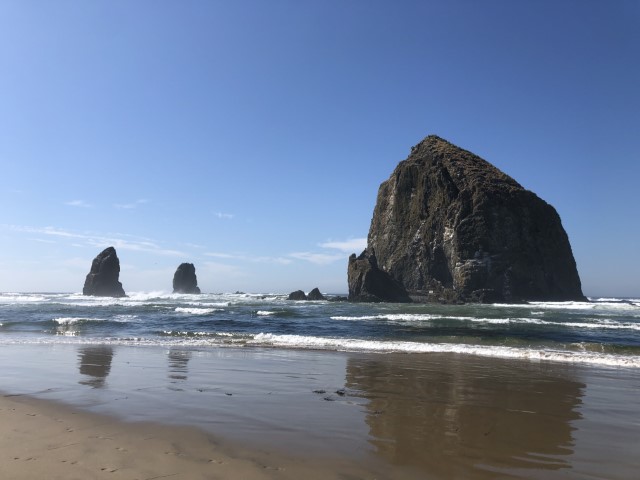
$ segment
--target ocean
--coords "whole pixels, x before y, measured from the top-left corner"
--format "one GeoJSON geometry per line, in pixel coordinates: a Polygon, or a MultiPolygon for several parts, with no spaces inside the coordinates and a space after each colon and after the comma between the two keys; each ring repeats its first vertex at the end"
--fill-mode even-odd
{"type": "Polygon", "coordinates": [[[147,346],[215,348],[227,347],[319,350],[374,353],[443,353],[632,368],[640,368],[640,299],[593,298],[588,302],[537,302],[513,305],[360,304],[341,301],[289,301],[284,294],[212,294],[186,295],[157,292],[135,292],[124,298],[87,297],[77,293],[0,293],[0,344],[49,344],[147,346]]]}
{"type": "MultiPolygon", "coordinates": [[[[277,467],[272,476],[255,478],[369,478],[390,479],[459,478],[488,479],[498,478],[555,479],[574,478],[635,479],[640,468],[640,403],[640,299],[592,298],[590,302],[536,303],[508,305],[359,304],[342,301],[291,301],[279,294],[221,294],[177,295],[160,292],[135,292],[124,298],[86,297],[77,293],[0,293],[0,400],[24,402],[25,413],[18,415],[14,404],[0,405],[0,412],[22,425],[24,419],[45,418],[28,399],[67,405],[89,414],[108,415],[91,420],[92,425],[113,425],[115,438],[99,430],[86,431],[76,445],[108,437],[103,453],[107,456],[128,425],[154,424],[177,428],[168,433],[170,446],[185,436],[183,426],[211,436],[213,444],[248,459],[265,458],[277,467]],[[305,473],[286,477],[300,467],[305,473]]],[[[45,436],[43,453],[0,453],[0,472],[19,458],[50,458],[52,441],[45,436]]],[[[69,457],[67,433],[74,427],[66,427],[55,442],[64,465],[82,465],[87,456],[69,457]]],[[[9,438],[17,432],[6,425],[1,438],[9,438]]],[[[181,452],[200,451],[204,446],[197,442],[181,452]]],[[[56,426],[62,419],[56,412],[51,420],[56,426]]],[[[122,459],[123,469],[132,460],[122,459]]]]}

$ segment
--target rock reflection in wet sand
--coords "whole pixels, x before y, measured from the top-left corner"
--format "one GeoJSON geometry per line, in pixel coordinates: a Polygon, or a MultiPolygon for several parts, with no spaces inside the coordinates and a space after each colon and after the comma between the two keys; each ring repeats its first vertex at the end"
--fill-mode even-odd
{"type": "Polygon", "coordinates": [[[168,355],[168,361],[169,371],[168,375],[170,383],[169,389],[178,391],[183,390],[175,385],[188,379],[188,364],[191,357],[191,353],[189,350],[177,349],[170,349],[168,355]]]}
{"type": "Polygon", "coordinates": [[[348,360],[346,383],[348,388],[359,390],[368,400],[366,421],[369,427],[372,444],[378,454],[393,464],[416,467],[440,478],[464,478],[470,474],[490,477],[518,469],[554,470],[569,467],[566,456],[572,453],[574,421],[580,419],[579,408],[585,385],[572,379],[569,367],[492,359],[474,361],[473,357],[389,355],[382,357],[352,357],[348,360]]]}
{"type": "Polygon", "coordinates": [[[88,346],[79,348],[78,353],[79,370],[80,374],[85,376],[80,379],[79,383],[85,385],[95,388],[101,388],[105,385],[105,381],[110,372],[114,353],[112,347],[107,345],[101,345],[97,346],[88,346]]]}

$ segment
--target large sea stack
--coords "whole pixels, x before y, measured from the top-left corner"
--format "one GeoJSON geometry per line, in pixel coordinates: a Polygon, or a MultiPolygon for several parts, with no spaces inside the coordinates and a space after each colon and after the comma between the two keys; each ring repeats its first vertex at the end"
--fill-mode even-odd
{"type": "Polygon", "coordinates": [[[413,147],[408,158],[398,165],[389,179],[381,184],[368,236],[367,248],[359,257],[351,256],[348,270],[349,298],[353,300],[408,301],[408,296],[415,301],[456,302],[503,302],[584,300],[579,276],[567,235],[554,208],[485,160],[432,134],[413,147]],[[368,275],[377,280],[368,284],[363,281],[368,275]],[[397,290],[398,285],[406,294],[406,298],[397,290]],[[379,287],[384,283],[390,284],[389,288],[379,287]]]}
{"type": "Polygon", "coordinates": [[[84,295],[115,297],[122,297],[126,296],[121,283],[119,281],[120,263],[114,247],[108,247],[95,257],[92,263],[90,272],[86,276],[83,292],[84,295]]]}
{"type": "Polygon", "coordinates": [[[202,293],[197,285],[197,279],[195,271],[195,266],[191,263],[181,263],[175,273],[173,279],[173,293],[196,294],[202,293]]]}

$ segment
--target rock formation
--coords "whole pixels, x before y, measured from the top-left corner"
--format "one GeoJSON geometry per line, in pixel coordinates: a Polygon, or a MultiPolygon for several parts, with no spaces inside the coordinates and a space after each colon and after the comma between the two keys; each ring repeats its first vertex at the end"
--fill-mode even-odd
{"type": "Polygon", "coordinates": [[[287,300],[307,300],[312,301],[323,300],[327,300],[316,286],[307,296],[302,290],[298,290],[290,293],[287,300]]]}
{"type": "Polygon", "coordinates": [[[288,297],[288,300],[307,300],[307,297],[303,290],[296,290],[298,291],[291,292],[288,297]]]}
{"type": "Polygon", "coordinates": [[[90,272],[87,274],[83,290],[84,295],[116,297],[122,297],[126,296],[121,283],[119,281],[120,263],[114,247],[108,247],[95,257],[92,263],[90,272]]]}
{"type": "Polygon", "coordinates": [[[326,300],[326,299],[322,294],[318,288],[316,286],[307,296],[307,300],[315,301],[322,300],[326,300]]]}
{"type": "Polygon", "coordinates": [[[362,300],[372,297],[387,301],[397,301],[397,288],[384,286],[384,282],[394,281],[415,300],[449,302],[517,302],[531,300],[551,301],[584,300],[576,265],[566,233],[554,208],[483,159],[436,136],[428,136],[411,150],[409,157],[398,165],[389,179],[381,184],[368,236],[367,248],[357,259],[354,254],[349,260],[348,277],[350,300],[362,300]]]}
{"type": "Polygon", "coordinates": [[[380,302],[384,301],[393,302],[410,302],[412,301],[402,285],[391,277],[388,273],[378,268],[377,260],[375,254],[365,250],[358,258],[354,253],[349,257],[348,274],[349,300],[360,302],[380,302]]]}
{"type": "Polygon", "coordinates": [[[196,294],[202,293],[197,285],[197,278],[194,265],[191,263],[183,263],[178,266],[173,278],[173,293],[196,294]]]}

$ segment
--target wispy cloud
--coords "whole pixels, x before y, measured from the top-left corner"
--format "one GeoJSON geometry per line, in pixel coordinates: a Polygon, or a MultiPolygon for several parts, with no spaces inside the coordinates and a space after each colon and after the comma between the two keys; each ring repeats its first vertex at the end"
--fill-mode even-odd
{"type": "Polygon", "coordinates": [[[93,205],[83,200],[73,200],[71,201],[65,202],[65,205],[70,206],[84,208],[91,208],[94,206],[93,205]]]}
{"type": "Polygon", "coordinates": [[[319,244],[320,247],[325,248],[332,249],[336,249],[346,253],[359,252],[365,249],[367,245],[367,238],[356,238],[343,241],[330,241],[319,244]]]}
{"type": "Polygon", "coordinates": [[[233,219],[235,216],[236,215],[228,213],[222,212],[214,212],[214,216],[220,219],[233,219]]]}
{"type": "Polygon", "coordinates": [[[226,259],[242,259],[242,257],[241,256],[224,253],[213,252],[209,252],[204,254],[206,256],[217,258],[226,259]]]}
{"type": "Polygon", "coordinates": [[[328,254],[324,253],[304,252],[295,252],[288,255],[290,257],[300,260],[302,260],[319,265],[327,265],[341,259],[344,260],[346,255],[342,254],[328,254]]]}
{"type": "Polygon", "coordinates": [[[181,244],[189,248],[196,249],[204,249],[205,247],[205,246],[188,242],[181,244]]]}
{"type": "Polygon", "coordinates": [[[367,238],[355,238],[343,241],[326,241],[317,245],[326,251],[314,252],[310,251],[294,252],[287,255],[288,257],[303,261],[309,262],[318,265],[327,265],[339,261],[345,261],[347,254],[361,251],[366,248],[367,238]],[[336,249],[340,253],[335,253],[336,249]]]}
{"type": "Polygon", "coordinates": [[[47,239],[39,238],[30,238],[29,240],[41,243],[46,243],[51,244],[56,243],[55,241],[47,239]]]}
{"type": "Polygon", "coordinates": [[[243,254],[233,254],[217,252],[208,252],[203,254],[209,257],[221,259],[243,261],[245,262],[279,264],[286,265],[292,263],[292,259],[280,256],[258,256],[243,254]]]}
{"type": "Polygon", "coordinates": [[[121,209],[134,209],[144,204],[149,203],[149,200],[145,199],[139,199],[131,203],[123,204],[116,204],[112,205],[116,208],[121,209]]]}
{"type": "Polygon", "coordinates": [[[107,246],[113,246],[117,249],[134,251],[166,256],[175,256],[182,257],[186,256],[184,252],[176,250],[164,248],[153,241],[148,239],[143,239],[125,234],[108,234],[80,233],[66,230],[51,226],[43,227],[38,227],[14,225],[0,225],[13,231],[20,232],[65,238],[73,241],[72,246],[78,246],[103,248],[107,246]]]}

